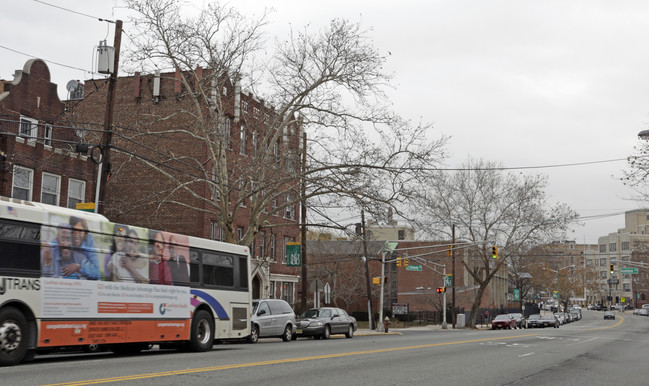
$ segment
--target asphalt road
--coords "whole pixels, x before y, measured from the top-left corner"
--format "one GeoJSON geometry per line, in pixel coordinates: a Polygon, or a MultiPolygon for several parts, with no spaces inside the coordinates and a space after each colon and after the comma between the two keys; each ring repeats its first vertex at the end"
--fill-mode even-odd
{"type": "Polygon", "coordinates": [[[352,339],[336,338],[327,341],[307,339],[284,343],[279,339],[260,340],[257,344],[218,344],[209,353],[181,353],[171,350],[154,350],[133,356],[119,356],[109,353],[87,354],[64,354],[40,356],[33,362],[9,368],[0,368],[0,380],[3,385],[47,385],[56,384],[77,385],[100,384],[137,385],[328,385],[336,384],[373,385],[407,384],[412,385],[612,385],[622,384],[649,385],[649,318],[626,313],[615,320],[604,320],[602,312],[584,311],[582,320],[555,329],[491,330],[468,330],[415,329],[399,330],[400,335],[357,336],[352,339]]]}

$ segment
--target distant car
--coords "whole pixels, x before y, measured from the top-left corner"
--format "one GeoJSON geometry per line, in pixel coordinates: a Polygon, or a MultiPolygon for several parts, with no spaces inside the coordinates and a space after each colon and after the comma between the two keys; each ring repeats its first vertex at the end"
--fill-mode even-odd
{"type": "Polygon", "coordinates": [[[529,328],[533,328],[542,327],[540,322],[541,320],[541,315],[539,314],[532,314],[534,315],[530,315],[527,320],[527,327],[529,328]]]}
{"type": "Polygon", "coordinates": [[[604,319],[615,319],[615,313],[612,311],[606,311],[604,314],[604,319]]]}
{"type": "Polygon", "coordinates": [[[637,314],[643,316],[649,316],[649,309],[642,308],[637,310],[638,311],[637,314]]]}
{"type": "Polygon", "coordinates": [[[339,308],[328,307],[310,309],[301,314],[297,321],[296,337],[314,337],[314,339],[329,339],[332,334],[344,334],[346,338],[352,338],[357,328],[357,322],[355,318],[349,315],[343,310],[339,308]]]}
{"type": "Polygon", "coordinates": [[[513,316],[516,322],[516,326],[519,328],[526,328],[527,326],[526,318],[520,313],[512,313],[511,315],[513,316]]]}
{"type": "MultiPolygon", "coordinates": [[[[548,314],[544,315],[539,315],[539,318],[535,318],[535,327],[550,327],[559,328],[560,324],[559,320],[552,314],[548,314]]],[[[531,321],[531,317],[535,315],[531,315],[529,320],[531,321]]]]}
{"type": "Polygon", "coordinates": [[[506,329],[504,328],[511,329],[517,327],[515,319],[512,314],[502,314],[496,316],[492,321],[492,329],[506,329]]]}
{"type": "Polygon", "coordinates": [[[259,338],[272,337],[280,337],[284,342],[294,340],[294,335],[296,331],[296,319],[294,311],[286,301],[279,299],[263,299],[261,300],[253,300],[253,311],[251,319],[251,334],[248,338],[249,343],[256,343],[259,338]]]}
{"type": "Polygon", "coordinates": [[[573,318],[573,321],[577,321],[581,319],[582,316],[580,311],[576,310],[574,310],[569,313],[573,318]]]}

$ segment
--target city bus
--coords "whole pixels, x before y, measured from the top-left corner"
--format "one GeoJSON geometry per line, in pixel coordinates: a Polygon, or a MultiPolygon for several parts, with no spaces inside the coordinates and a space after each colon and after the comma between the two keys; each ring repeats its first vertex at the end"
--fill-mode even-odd
{"type": "Polygon", "coordinates": [[[110,222],[106,217],[98,214],[0,196],[0,366],[15,365],[43,351],[76,346],[80,348],[100,345],[118,353],[135,353],[156,344],[192,351],[210,350],[215,340],[244,339],[250,335],[251,289],[249,248],[242,246],[110,222]]]}

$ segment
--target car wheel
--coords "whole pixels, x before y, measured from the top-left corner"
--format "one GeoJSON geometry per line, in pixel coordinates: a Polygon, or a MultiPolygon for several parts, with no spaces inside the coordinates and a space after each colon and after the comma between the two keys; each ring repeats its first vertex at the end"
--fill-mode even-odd
{"type": "Polygon", "coordinates": [[[330,338],[331,330],[330,332],[330,327],[329,325],[325,325],[325,327],[321,337],[322,337],[323,340],[326,340],[330,338]]]}
{"type": "Polygon", "coordinates": [[[290,324],[286,326],[284,332],[281,337],[284,342],[291,341],[292,339],[292,327],[290,324]]]}
{"type": "Polygon", "coordinates": [[[354,332],[353,325],[349,325],[347,333],[345,335],[346,338],[353,338],[354,332]]]}
{"type": "Polygon", "coordinates": [[[18,310],[12,307],[8,307],[0,310],[0,365],[5,366],[10,366],[18,364],[24,359],[27,352],[29,340],[29,334],[27,321],[24,315],[18,310]]]}
{"type": "Polygon", "coordinates": [[[251,343],[257,343],[259,338],[259,328],[257,325],[253,325],[251,329],[251,334],[248,338],[248,342],[251,343]]]}

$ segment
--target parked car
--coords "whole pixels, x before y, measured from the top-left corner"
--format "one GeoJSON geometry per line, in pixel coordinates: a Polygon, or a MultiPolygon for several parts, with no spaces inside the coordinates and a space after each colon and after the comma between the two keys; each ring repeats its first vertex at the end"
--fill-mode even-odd
{"type": "Polygon", "coordinates": [[[606,311],[604,314],[604,319],[613,319],[613,321],[616,317],[615,318],[615,313],[612,311],[606,311]]]}
{"type": "Polygon", "coordinates": [[[568,322],[567,317],[565,313],[555,313],[554,315],[559,321],[561,325],[565,324],[568,322]]]}
{"type": "Polygon", "coordinates": [[[642,308],[637,310],[638,311],[637,314],[643,316],[649,316],[649,309],[642,308]]]}
{"type": "Polygon", "coordinates": [[[357,328],[357,322],[355,318],[349,315],[343,310],[339,308],[328,307],[310,309],[301,314],[297,322],[297,326],[296,337],[314,337],[314,339],[329,339],[332,334],[344,334],[346,338],[352,338],[357,328]]]}
{"type": "Polygon", "coordinates": [[[259,338],[274,337],[279,337],[284,341],[294,340],[294,335],[296,331],[296,317],[292,308],[286,301],[278,299],[264,299],[262,300],[253,300],[253,310],[251,320],[251,335],[247,338],[250,343],[256,343],[259,338]]]}
{"type": "Polygon", "coordinates": [[[573,318],[574,321],[576,321],[580,320],[582,316],[580,311],[579,311],[575,309],[569,313],[573,318]]]}
{"type": "Polygon", "coordinates": [[[507,328],[508,329],[515,328],[517,327],[515,318],[510,314],[500,314],[502,315],[497,315],[492,321],[492,329],[503,329],[507,328]]]}
{"type": "Polygon", "coordinates": [[[527,327],[530,328],[534,328],[541,327],[540,321],[541,319],[541,315],[539,314],[532,314],[534,315],[530,315],[527,319],[527,327]]]}
{"type": "Polygon", "coordinates": [[[543,328],[544,327],[550,327],[559,328],[560,324],[559,320],[552,314],[547,314],[549,315],[543,315],[541,318],[540,322],[543,328]]]}
{"type": "Polygon", "coordinates": [[[516,322],[516,326],[519,328],[526,328],[527,326],[526,318],[520,313],[512,313],[511,315],[513,316],[516,322]]]}

